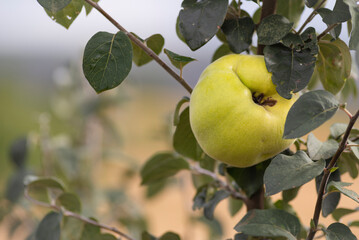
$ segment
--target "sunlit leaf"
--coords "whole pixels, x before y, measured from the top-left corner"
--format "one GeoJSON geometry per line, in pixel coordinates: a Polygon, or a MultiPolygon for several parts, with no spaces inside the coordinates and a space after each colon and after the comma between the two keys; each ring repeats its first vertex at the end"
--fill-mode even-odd
{"type": "Polygon", "coordinates": [[[130,71],[132,66],[132,46],[130,41],[126,34],[122,32],[118,32],[115,34],[104,32],[98,32],[89,40],[85,48],[83,60],[83,70],[86,78],[97,93],[99,93],[113,88],[117,86],[126,78],[130,71]]]}

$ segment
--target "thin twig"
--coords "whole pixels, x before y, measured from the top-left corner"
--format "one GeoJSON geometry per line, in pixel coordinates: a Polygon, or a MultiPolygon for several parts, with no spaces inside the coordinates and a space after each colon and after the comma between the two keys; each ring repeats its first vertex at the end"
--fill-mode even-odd
{"type": "Polygon", "coordinates": [[[328,165],[324,170],[324,173],[319,187],[317,199],[313,216],[314,228],[311,228],[308,235],[307,240],[312,240],[314,237],[317,231],[318,222],[322,206],[323,197],[328,180],[331,173],[330,169],[334,167],[336,164],[341,154],[346,148],[350,132],[359,116],[359,109],[353,116],[350,120],[338,149],[328,165]]]}
{"type": "Polygon", "coordinates": [[[240,193],[234,189],[228,184],[224,181],[219,178],[218,177],[215,173],[208,170],[202,168],[197,164],[192,164],[194,165],[189,165],[191,166],[191,170],[195,173],[197,173],[209,176],[210,177],[216,181],[222,189],[223,189],[230,193],[233,198],[241,200],[245,203],[247,203],[248,199],[248,198],[240,193]]]}
{"type": "Polygon", "coordinates": [[[339,25],[339,23],[334,23],[336,24],[329,25],[321,34],[317,36],[317,39],[318,41],[323,37],[330,31],[335,28],[335,27],[339,25]]]}
{"type": "Polygon", "coordinates": [[[117,28],[128,36],[132,42],[138,46],[144,51],[152,58],[166,71],[190,93],[192,92],[192,89],[184,79],[176,73],[164,62],[159,58],[155,52],[144,44],[135,36],[124,28],[115,20],[104,10],[95,2],[91,0],[85,0],[85,1],[97,10],[106,18],[117,28]]]}
{"type": "Polygon", "coordinates": [[[305,21],[301,27],[298,31],[298,34],[300,34],[308,23],[317,15],[315,14],[318,14],[317,10],[324,4],[326,0],[321,0],[323,1],[319,3],[319,4],[312,12],[305,21]]]}
{"type": "Polygon", "coordinates": [[[348,109],[347,111],[345,104],[341,106],[340,105],[340,109],[346,113],[350,120],[352,117],[352,115],[348,109]]]}
{"type": "Polygon", "coordinates": [[[76,213],[72,212],[54,204],[47,203],[39,201],[31,197],[28,192],[28,189],[25,189],[24,195],[29,201],[37,205],[47,208],[52,209],[58,212],[60,212],[65,216],[75,218],[81,221],[101,228],[104,229],[111,231],[128,240],[135,240],[135,239],[122,232],[116,228],[97,222],[89,218],[80,215],[76,213]]]}

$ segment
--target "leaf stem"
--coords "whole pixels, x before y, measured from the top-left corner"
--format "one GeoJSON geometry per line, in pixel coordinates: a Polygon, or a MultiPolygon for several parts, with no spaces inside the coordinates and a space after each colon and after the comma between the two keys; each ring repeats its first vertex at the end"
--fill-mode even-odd
{"type": "Polygon", "coordinates": [[[117,234],[123,238],[129,240],[135,240],[135,239],[122,232],[116,228],[97,222],[89,218],[80,215],[71,211],[64,209],[64,208],[52,203],[47,203],[39,201],[29,196],[28,189],[25,189],[24,195],[29,201],[37,205],[55,210],[55,211],[60,212],[65,216],[75,218],[81,221],[101,228],[104,229],[111,231],[117,234]]]}
{"type": "Polygon", "coordinates": [[[311,227],[309,233],[307,237],[307,240],[312,240],[317,232],[318,222],[322,206],[323,197],[328,180],[331,173],[330,169],[334,167],[336,164],[342,152],[346,149],[349,136],[350,132],[352,129],[359,116],[359,109],[352,117],[347,127],[342,140],[340,143],[339,147],[327,167],[327,168],[324,169],[324,173],[319,187],[317,199],[313,216],[314,227],[311,227]]]}
{"type": "Polygon", "coordinates": [[[228,184],[224,181],[219,178],[218,178],[217,174],[206,169],[201,168],[198,164],[194,164],[190,165],[193,172],[209,176],[210,177],[216,181],[222,189],[223,189],[230,193],[233,198],[241,200],[247,205],[248,199],[245,195],[243,195],[234,189],[228,184]]]}
{"type": "Polygon", "coordinates": [[[95,2],[91,0],[85,0],[85,1],[97,10],[106,18],[117,28],[128,36],[132,42],[138,46],[144,51],[152,58],[166,71],[178,82],[190,93],[192,92],[192,89],[184,79],[176,73],[164,62],[159,58],[155,52],[144,44],[135,36],[131,33],[129,32],[123,27],[115,20],[104,10],[95,2]]]}
{"type": "Polygon", "coordinates": [[[347,108],[346,110],[346,104],[344,104],[340,106],[340,109],[346,113],[348,116],[350,120],[352,117],[353,117],[351,113],[350,114],[350,110],[349,112],[347,108]]]}
{"type": "Polygon", "coordinates": [[[317,39],[318,41],[326,35],[326,34],[340,24],[338,23],[334,23],[336,24],[329,25],[321,34],[317,36],[317,39]]]}
{"type": "Polygon", "coordinates": [[[305,21],[301,27],[298,31],[298,34],[300,34],[308,23],[318,14],[317,10],[324,4],[326,0],[322,0],[319,4],[312,12],[305,21]]]}

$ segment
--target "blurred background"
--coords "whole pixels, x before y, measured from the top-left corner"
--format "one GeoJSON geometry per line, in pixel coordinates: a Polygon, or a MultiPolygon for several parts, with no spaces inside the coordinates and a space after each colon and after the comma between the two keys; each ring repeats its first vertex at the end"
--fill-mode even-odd
{"type": "MultiPolygon", "coordinates": [[[[200,211],[192,212],[192,199],[195,193],[189,173],[182,173],[177,177],[150,189],[140,186],[139,172],[142,164],[155,152],[171,150],[172,118],[175,105],[187,92],[154,62],[139,68],[134,65],[128,78],[117,88],[98,95],[89,85],[83,75],[81,67],[83,50],[88,40],[98,31],[107,31],[113,33],[117,31],[104,17],[94,10],[87,17],[83,11],[68,30],[51,20],[41,6],[35,1],[18,0],[14,1],[2,1],[0,12],[0,201],[0,239],[17,240],[24,239],[33,232],[37,224],[48,210],[33,205],[22,197],[21,180],[27,173],[45,176],[58,176],[81,198],[84,215],[97,217],[99,221],[117,226],[138,239],[141,231],[147,230],[157,237],[168,231],[178,232],[183,239],[228,239],[235,235],[233,227],[245,213],[244,209],[232,216],[227,209],[228,203],[224,200],[215,211],[216,220],[212,222],[205,221],[200,211]],[[23,145],[27,148],[26,169],[18,169],[9,158],[10,149],[23,145]]],[[[180,54],[198,59],[185,67],[183,76],[193,87],[204,68],[210,63],[213,53],[221,43],[215,38],[196,52],[192,52],[176,35],[175,27],[176,19],[181,8],[181,0],[144,0],[130,1],[101,0],[100,5],[128,30],[144,38],[159,32],[165,39],[165,48],[180,54]]],[[[310,183],[301,189],[293,204],[304,224],[308,225],[314,208],[315,200],[314,183],[310,183]]],[[[338,112],[334,118],[314,132],[319,139],[325,140],[329,133],[329,126],[335,122],[348,122],[345,114],[338,112]]],[[[244,1],[243,7],[252,15],[258,6],[251,1],[244,1]]],[[[351,208],[358,207],[353,201],[342,196],[340,206],[351,208]]],[[[353,111],[359,106],[358,98],[348,98],[348,108],[353,111]]],[[[326,27],[317,16],[312,23],[320,31],[326,27]]],[[[346,27],[343,27],[342,40],[348,41],[346,27]]],[[[354,213],[343,220],[358,219],[359,215],[354,213]]],[[[351,189],[359,191],[359,183],[355,182],[351,189]]],[[[306,8],[303,21],[311,12],[306,8]]],[[[342,181],[353,182],[349,175],[342,181]]],[[[329,217],[322,222],[329,223],[334,220],[329,217]]],[[[160,57],[169,63],[163,52],[160,57]]],[[[326,5],[331,8],[334,0],[326,5]]],[[[274,200],[282,197],[275,195],[274,200]]]]}

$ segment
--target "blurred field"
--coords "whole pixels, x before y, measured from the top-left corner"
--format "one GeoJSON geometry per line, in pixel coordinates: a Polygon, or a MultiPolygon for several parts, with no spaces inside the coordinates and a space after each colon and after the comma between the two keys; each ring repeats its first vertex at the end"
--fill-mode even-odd
{"type": "MultiPolygon", "coordinates": [[[[142,213],[148,221],[148,231],[157,237],[168,231],[179,233],[183,240],[208,240],[210,235],[208,225],[192,219],[202,215],[201,211],[192,212],[192,199],[195,192],[188,172],[179,173],[174,184],[168,184],[164,191],[152,198],[145,198],[146,188],[141,186],[138,172],[142,164],[153,154],[159,151],[172,150],[171,139],[173,110],[178,100],[187,93],[181,89],[170,87],[166,85],[142,83],[137,82],[133,84],[129,81],[120,86],[121,90],[114,90],[100,95],[119,95],[121,103],[117,106],[106,107],[104,111],[96,112],[92,115],[87,115],[84,119],[86,130],[84,136],[86,147],[84,153],[87,163],[76,175],[86,175],[94,181],[88,183],[82,182],[84,190],[82,199],[85,213],[95,215],[101,222],[115,225],[122,229],[126,229],[125,224],[121,223],[112,215],[131,214],[136,210],[142,213]],[[105,200],[107,196],[103,192],[119,189],[125,192],[127,201],[122,200],[111,204],[105,200]],[[104,130],[102,119],[98,116],[105,116],[114,126],[113,132],[119,132],[120,140],[116,141],[104,130]],[[129,175],[129,169],[136,170],[129,175]],[[106,150],[106,154],[101,153],[106,150]]],[[[58,92],[26,88],[27,85],[15,85],[9,80],[1,80],[0,95],[1,124],[0,131],[1,136],[0,141],[0,172],[1,192],[4,191],[7,179],[13,170],[7,155],[10,144],[16,138],[31,132],[39,132],[39,116],[44,112],[48,112],[51,116],[56,114],[56,108],[51,99],[58,92]],[[43,96],[39,93],[44,91],[43,96]]],[[[47,210],[32,206],[26,200],[22,199],[19,207],[15,207],[13,215],[5,217],[0,224],[0,239],[13,240],[21,240],[34,229],[34,221],[22,223],[20,228],[16,228],[12,238],[7,235],[12,220],[18,218],[25,220],[33,217],[39,220],[47,210]]],[[[316,196],[314,182],[310,182],[300,189],[298,196],[292,203],[304,225],[308,226],[313,213],[316,196]]],[[[227,201],[222,201],[216,209],[215,216],[222,223],[223,231],[223,239],[233,238],[235,232],[232,228],[242,217],[246,213],[244,207],[234,218],[229,215],[227,201]]],[[[70,114],[63,123],[54,116],[51,121],[51,134],[56,136],[64,132],[71,135],[78,131],[77,126],[69,120],[78,116],[70,114]]],[[[335,117],[314,132],[319,139],[325,140],[329,133],[329,126],[335,122],[348,122],[345,113],[338,112],[335,117]]],[[[81,82],[85,89],[85,95],[99,104],[103,103],[93,91],[88,89],[87,83],[81,82]]],[[[354,208],[358,206],[354,201],[342,195],[340,203],[340,207],[354,208]]],[[[35,173],[39,167],[39,154],[31,157],[31,166],[35,173]]],[[[343,218],[343,222],[359,219],[359,213],[355,213],[343,218]]],[[[325,219],[321,218],[320,222],[327,225],[334,221],[329,217],[325,219]]],[[[357,181],[350,188],[359,192],[359,182],[357,181]]],[[[359,229],[353,227],[352,231],[359,237],[359,229]]],[[[346,174],[342,181],[353,182],[346,174]]],[[[273,201],[281,198],[280,194],[273,196],[273,201]]],[[[358,122],[355,127],[359,128],[358,122]]]]}

